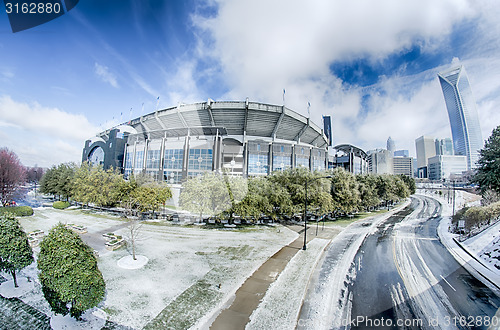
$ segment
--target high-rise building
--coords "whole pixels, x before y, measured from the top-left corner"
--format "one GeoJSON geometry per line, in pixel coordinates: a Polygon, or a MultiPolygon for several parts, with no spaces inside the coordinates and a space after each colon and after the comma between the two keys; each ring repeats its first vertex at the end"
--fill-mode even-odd
{"type": "Polygon", "coordinates": [[[467,169],[469,170],[476,167],[476,163],[479,155],[478,151],[483,147],[483,143],[478,116],[469,81],[463,66],[459,66],[438,74],[448,112],[453,140],[454,154],[466,156],[467,162],[467,169]]]}
{"type": "Polygon", "coordinates": [[[398,150],[394,151],[394,156],[397,157],[409,157],[409,150],[398,150]]]}
{"type": "Polygon", "coordinates": [[[375,150],[367,151],[368,155],[368,164],[369,172],[379,174],[393,174],[394,167],[393,164],[393,155],[390,151],[383,149],[377,149],[375,150]]]}
{"type": "Polygon", "coordinates": [[[431,180],[449,180],[451,175],[462,175],[462,173],[466,171],[466,156],[442,155],[437,155],[427,160],[429,161],[428,168],[428,178],[431,180]]]}
{"type": "Polygon", "coordinates": [[[389,138],[387,140],[387,150],[391,152],[394,152],[395,150],[395,143],[389,135],[389,138]]]}
{"type": "Polygon", "coordinates": [[[393,173],[396,174],[401,174],[405,175],[409,177],[413,177],[414,170],[413,169],[413,158],[408,157],[396,156],[394,157],[393,158],[393,173]]]}
{"type": "Polygon", "coordinates": [[[450,138],[447,138],[443,139],[436,139],[435,142],[436,151],[436,155],[454,155],[453,148],[453,144],[451,139],[450,138]]]}
{"type": "Polygon", "coordinates": [[[427,178],[427,173],[428,159],[436,155],[435,139],[431,137],[427,136],[421,136],[415,140],[417,159],[417,169],[419,178],[427,178]]]}

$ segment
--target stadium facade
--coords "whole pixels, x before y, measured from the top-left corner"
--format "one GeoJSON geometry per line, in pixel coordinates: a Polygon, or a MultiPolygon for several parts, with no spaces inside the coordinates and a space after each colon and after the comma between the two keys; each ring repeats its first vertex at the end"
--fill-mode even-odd
{"type": "Polygon", "coordinates": [[[251,102],[247,100],[242,102],[234,101],[215,102],[211,100],[201,103],[188,104],[156,111],[132,120],[125,124],[109,129],[86,141],[81,161],[89,161],[95,164],[101,164],[106,168],[119,168],[127,179],[133,174],[145,172],[159,181],[177,184],[190,177],[194,177],[206,171],[224,171],[232,175],[249,176],[267,175],[272,172],[289,168],[304,167],[312,170],[325,170],[328,166],[328,145],[331,145],[331,125],[329,118],[325,118],[325,126],[330,136],[326,136],[322,128],[315,124],[308,118],[284,106],[251,102]]]}

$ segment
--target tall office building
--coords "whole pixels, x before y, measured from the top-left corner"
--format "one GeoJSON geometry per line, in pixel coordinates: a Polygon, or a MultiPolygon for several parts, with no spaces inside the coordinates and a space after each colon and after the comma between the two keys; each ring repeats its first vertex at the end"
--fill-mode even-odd
{"type": "Polygon", "coordinates": [[[387,140],[387,147],[386,149],[391,152],[394,152],[395,150],[395,143],[391,137],[389,135],[389,138],[387,140]]]}
{"type": "Polygon", "coordinates": [[[435,140],[436,150],[436,155],[454,155],[453,148],[453,144],[451,139],[450,138],[447,138],[443,139],[437,139],[435,140]]]}
{"type": "Polygon", "coordinates": [[[394,157],[409,157],[409,150],[405,150],[407,149],[403,150],[395,150],[394,153],[394,157]]]}
{"type": "Polygon", "coordinates": [[[394,174],[393,153],[388,150],[384,149],[377,149],[375,150],[371,150],[367,152],[368,156],[368,166],[369,172],[379,174],[394,174]]]}
{"type": "Polygon", "coordinates": [[[425,136],[421,136],[415,140],[416,147],[417,161],[417,172],[418,170],[417,176],[420,178],[427,178],[427,173],[428,159],[436,155],[435,139],[431,137],[425,136]]]}
{"type": "Polygon", "coordinates": [[[465,70],[463,66],[459,66],[438,74],[448,112],[452,134],[454,150],[454,155],[462,155],[466,156],[467,162],[467,169],[469,170],[476,167],[476,163],[479,155],[478,151],[483,147],[483,143],[478,116],[470,85],[465,70]]]}

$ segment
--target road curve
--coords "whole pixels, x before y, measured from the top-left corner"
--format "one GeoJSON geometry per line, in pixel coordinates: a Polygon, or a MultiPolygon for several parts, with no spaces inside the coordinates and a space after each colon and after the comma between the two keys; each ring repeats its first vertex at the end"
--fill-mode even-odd
{"type": "Polygon", "coordinates": [[[350,235],[339,242],[334,242],[328,250],[312,282],[299,317],[297,329],[340,329],[344,328],[363,329],[371,328],[386,329],[488,329],[500,304],[500,299],[497,295],[468,273],[449,253],[439,240],[437,233],[437,227],[441,218],[441,205],[434,199],[418,195],[413,197],[410,205],[401,211],[379,222],[366,235],[357,227],[349,228],[350,235]]]}

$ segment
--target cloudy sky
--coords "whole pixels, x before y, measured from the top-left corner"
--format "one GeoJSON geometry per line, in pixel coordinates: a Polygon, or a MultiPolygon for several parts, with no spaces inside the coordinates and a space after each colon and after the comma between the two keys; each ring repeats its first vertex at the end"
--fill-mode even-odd
{"type": "Polygon", "coordinates": [[[25,165],[49,166],[53,164],[80,160],[84,141],[104,129],[155,110],[158,96],[160,109],[183,103],[213,100],[249,100],[282,105],[284,88],[286,106],[306,116],[309,101],[312,120],[321,125],[321,115],[332,115],[334,144],[349,143],[366,150],[385,147],[389,135],[395,141],[397,149],[407,149],[415,156],[414,140],[423,134],[441,138],[452,136],[437,73],[459,64],[465,65],[477,104],[484,140],[500,122],[500,3],[488,0],[244,0],[168,1],[82,0],[75,8],[57,19],[29,30],[12,34],[2,2],[0,16],[0,146],[14,150],[25,165]]]}

